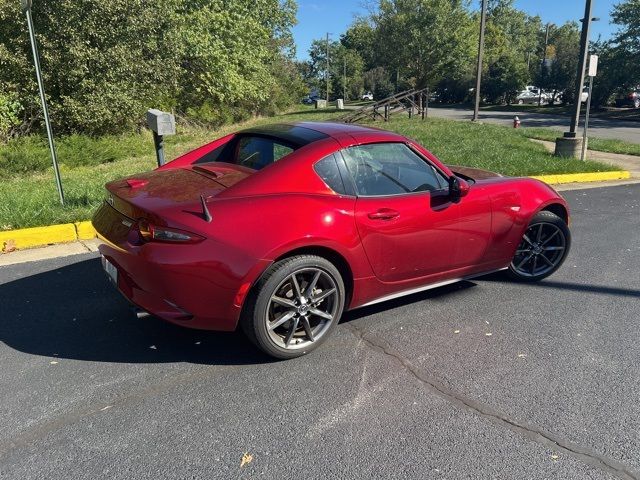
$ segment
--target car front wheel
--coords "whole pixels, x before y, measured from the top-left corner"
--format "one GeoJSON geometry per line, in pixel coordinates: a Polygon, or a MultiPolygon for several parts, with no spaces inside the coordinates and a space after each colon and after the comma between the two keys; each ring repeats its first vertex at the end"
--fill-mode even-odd
{"type": "Polygon", "coordinates": [[[552,274],[562,265],[569,251],[571,240],[570,232],[567,225],[560,217],[549,211],[541,211],[534,216],[522,238],[511,263],[508,268],[508,273],[511,278],[520,281],[532,282],[540,280],[552,274]]]}
{"type": "Polygon", "coordinates": [[[241,325],[248,338],[263,351],[271,356],[282,359],[294,358],[311,352],[326,340],[337,324],[344,308],[345,289],[342,277],[334,265],[324,258],[313,255],[301,255],[284,259],[273,264],[263,275],[247,299],[241,320],[241,325]]]}

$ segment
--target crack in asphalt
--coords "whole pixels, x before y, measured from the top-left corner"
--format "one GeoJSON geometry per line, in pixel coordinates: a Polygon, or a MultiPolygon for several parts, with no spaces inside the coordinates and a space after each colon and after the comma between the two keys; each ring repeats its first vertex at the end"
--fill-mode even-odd
{"type": "Polygon", "coordinates": [[[551,447],[625,480],[640,480],[640,474],[631,470],[628,466],[589,449],[573,443],[554,434],[524,423],[511,419],[506,415],[486,405],[446,387],[427,375],[383,340],[362,330],[351,324],[345,324],[351,333],[375,351],[380,352],[396,361],[415,378],[437,396],[453,404],[470,411],[499,425],[517,433],[534,442],[551,447]]]}

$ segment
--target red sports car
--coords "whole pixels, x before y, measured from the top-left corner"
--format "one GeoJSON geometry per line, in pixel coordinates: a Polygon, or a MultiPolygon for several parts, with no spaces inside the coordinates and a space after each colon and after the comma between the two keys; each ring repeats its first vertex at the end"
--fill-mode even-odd
{"type": "Polygon", "coordinates": [[[249,339],[270,356],[287,359],[311,352],[327,338],[345,311],[503,269],[516,280],[535,281],[552,274],[562,263],[570,248],[569,216],[566,201],[547,185],[531,178],[508,178],[483,170],[446,166],[422,146],[398,134],[362,126],[331,123],[304,122],[257,127],[228,135],[182,156],[156,170],[107,183],[107,199],[94,216],[93,224],[105,242],[100,248],[104,268],[122,294],[143,311],[185,327],[230,331],[240,324],[249,339]]]}

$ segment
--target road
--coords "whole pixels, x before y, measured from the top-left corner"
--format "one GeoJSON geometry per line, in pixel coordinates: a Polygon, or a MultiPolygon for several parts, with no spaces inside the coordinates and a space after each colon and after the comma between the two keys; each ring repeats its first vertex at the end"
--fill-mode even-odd
{"type": "MultiPolygon", "coordinates": [[[[561,132],[569,129],[570,120],[569,116],[549,114],[529,113],[525,111],[519,112],[489,111],[481,111],[479,117],[481,121],[508,126],[512,126],[514,116],[519,116],[523,127],[540,127],[556,129],[561,132]]],[[[591,116],[589,122],[589,128],[590,136],[605,139],[617,139],[640,144],[640,123],[621,120],[602,119],[591,116]]],[[[457,120],[471,120],[473,114],[471,110],[460,108],[444,108],[438,107],[429,109],[429,115],[457,120]]],[[[582,133],[582,121],[580,127],[580,136],[582,133]]]]}
{"type": "Polygon", "coordinates": [[[640,301],[640,184],[564,192],[573,209],[573,248],[562,270],[538,285],[515,284],[496,274],[348,313],[330,340],[311,356],[283,362],[269,361],[238,335],[193,331],[175,327],[154,319],[134,320],[127,304],[106,281],[95,253],[0,268],[0,479],[120,479],[207,478],[324,479],[328,478],[415,479],[506,478],[585,479],[640,478],[640,326],[638,308],[640,301]]]}

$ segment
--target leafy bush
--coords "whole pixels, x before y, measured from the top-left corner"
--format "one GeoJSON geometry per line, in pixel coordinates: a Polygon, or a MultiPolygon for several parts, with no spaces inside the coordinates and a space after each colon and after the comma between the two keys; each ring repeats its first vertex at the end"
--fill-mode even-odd
{"type": "MultiPolygon", "coordinates": [[[[197,2],[186,0],[43,0],[33,3],[32,13],[38,36],[43,76],[55,133],[67,135],[78,133],[94,136],[132,131],[142,125],[145,111],[150,107],[182,111],[190,110],[214,125],[261,113],[261,109],[271,110],[273,105],[291,105],[290,99],[278,87],[293,84],[296,80],[289,75],[284,79],[278,66],[290,53],[292,42],[290,30],[295,21],[295,2],[291,0],[242,0],[231,2],[216,0],[197,2]],[[271,94],[282,95],[274,100],[271,94]]],[[[22,130],[38,131],[40,108],[25,19],[17,0],[0,0],[0,135],[5,135],[18,119],[17,111],[27,111],[22,130]],[[15,92],[15,97],[7,97],[9,91],[15,92]]],[[[287,72],[298,76],[296,69],[287,72]]]]}
{"type": "Polygon", "coordinates": [[[0,142],[8,139],[12,129],[20,123],[19,115],[22,109],[21,105],[15,94],[3,93],[0,90],[0,142]]]}
{"type": "Polygon", "coordinates": [[[0,171],[3,175],[31,173],[32,172],[41,172],[47,169],[51,164],[50,156],[48,146],[45,138],[36,135],[32,135],[11,140],[5,145],[0,147],[0,171]]]}

